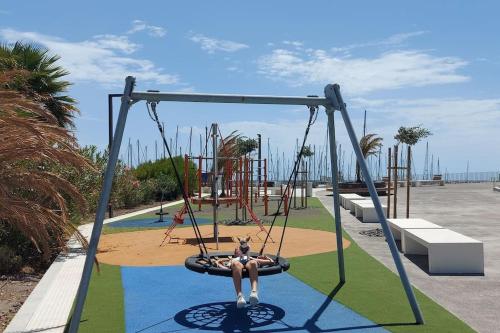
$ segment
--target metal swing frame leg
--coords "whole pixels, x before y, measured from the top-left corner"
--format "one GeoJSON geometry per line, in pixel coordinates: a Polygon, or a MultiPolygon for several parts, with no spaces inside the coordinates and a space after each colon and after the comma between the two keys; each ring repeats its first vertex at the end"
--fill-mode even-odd
{"type": "Polygon", "coordinates": [[[326,110],[328,120],[329,138],[332,179],[333,196],[334,206],[335,226],[337,249],[339,276],[340,283],[346,283],[344,261],[343,246],[342,229],[340,209],[339,198],[338,173],[337,157],[335,133],[334,113],[334,109],[328,108],[326,110]]]}
{"type": "Polygon", "coordinates": [[[131,77],[127,77],[124,92],[121,101],[121,106],[114,136],[110,151],[105,174],[101,193],[96,213],[96,217],[86,255],[82,276],[77,294],[75,306],[71,319],[69,329],[69,333],[77,333],[80,322],[84,304],[90,282],[91,275],[102,228],[107,205],[110,197],[115,168],[117,163],[127,116],[128,112],[133,101],[131,97],[135,83],[135,78],[131,77]]]}
{"type": "MultiPolygon", "coordinates": [[[[348,113],[340,92],[340,88],[338,84],[330,85],[325,86],[325,96],[331,103],[334,109],[340,111],[355,153],[359,165],[366,184],[375,207],[376,212],[381,225],[392,256],[411,307],[417,324],[423,324],[424,320],[419,306],[412,288],[408,277],[398,252],[394,238],[388,226],[385,214],[364,158],[348,113]]],[[[338,208],[338,199],[335,205],[336,211],[338,208]]],[[[332,163],[332,169],[336,167],[336,163],[332,163]]],[[[336,182],[336,174],[334,178],[334,187],[336,182]]],[[[331,144],[331,148],[335,150],[335,146],[331,144]]],[[[338,194],[334,194],[334,200],[338,194]]],[[[337,227],[341,224],[336,222],[337,227]]]]}

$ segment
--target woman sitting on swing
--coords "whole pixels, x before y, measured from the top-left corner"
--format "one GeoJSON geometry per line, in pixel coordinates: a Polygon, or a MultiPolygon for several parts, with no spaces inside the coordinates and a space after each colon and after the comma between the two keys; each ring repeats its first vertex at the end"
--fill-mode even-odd
{"type": "Polygon", "coordinates": [[[258,256],[257,258],[253,258],[248,254],[250,249],[248,243],[250,236],[243,238],[237,237],[241,245],[235,249],[233,258],[217,262],[218,266],[222,268],[231,269],[233,281],[237,297],[237,308],[243,308],[247,303],[243,295],[241,286],[242,284],[243,270],[246,269],[250,278],[251,290],[249,297],[249,302],[251,306],[258,304],[259,300],[258,295],[258,268],[267,265],[275,264],[273,260],[266,256],[258,256]]]}

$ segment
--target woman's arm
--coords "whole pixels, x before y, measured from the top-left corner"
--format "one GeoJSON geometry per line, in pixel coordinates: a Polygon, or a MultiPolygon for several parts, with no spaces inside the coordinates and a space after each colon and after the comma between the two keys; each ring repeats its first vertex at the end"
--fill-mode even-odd
{"type": "Polygon", "coordinates": [[[257,259],[255,259],[259,264],[260,265],[269,265],[274,264],[274,261],[270,258],[266,256],[258,256],[257,259]]]}
{"type": "Polygon", "coordinates": [[[228,265],[228,261],[229,262],[233,259],[229,258],[222,258],[224,259],[220,259],[216,260],[217,267],[225,269],[230,269],[230,265],[228,265]]]}

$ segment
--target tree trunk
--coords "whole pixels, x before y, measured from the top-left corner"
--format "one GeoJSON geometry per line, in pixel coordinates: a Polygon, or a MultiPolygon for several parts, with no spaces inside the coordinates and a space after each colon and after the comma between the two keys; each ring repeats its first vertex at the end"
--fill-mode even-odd
{"type": "Polygon", "coordinates": [[[356,162],[356,182],[360,183],[361,181],[361,172],[360,167],[358,162],[356,162]]]}

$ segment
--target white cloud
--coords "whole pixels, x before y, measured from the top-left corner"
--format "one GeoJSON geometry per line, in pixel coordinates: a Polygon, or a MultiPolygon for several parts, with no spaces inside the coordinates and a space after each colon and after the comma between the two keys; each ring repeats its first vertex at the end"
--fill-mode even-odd
{"type": "Polygon", "coordinates": [[[296,48],[301,48],[303,46],[303,42],[297,41],[290,41],[286,40],[282,42],[284,45],[288,45],[292,46],[296,48]]]}
{"type": "Polygon", "coordinates": [[[473,99],[451,98],[396,99],[378,100],[369,100],[361,98],[356,98],[351,100],[354,107],[369,108],[373,110],[378,116],[385,120],[390,119],[394,120],[393,122],[401,125],[420,124],[418,123],[427,124],[437,129],[452,131],[456,131],[456,135],[470,136],[473,132],[478,134],[488,129],[492,130],[500,124],[500,99],[473,99]]]}
{"type": "Polygon", "coordinates": [[[158,84],[173,84],[179,81],[177,76],[165,73],[163,69],[159,68],[150,60],[134,58],[130,56],[140,46],[129,41],[128,37],[112,35],[98,35],[91,39],[77,42],[71,42],[57,37],[45,35],[35,32],[24,32],[11,29],[0,29],[0,36],[8,42],[14,42],[20,40],[35,42],[47,48],[52,52],[61,56],[60,64],[70,72],[70,79],[74,81],[81,81],[96,82],[106,85],[122,85],[124,78],[128,75],[136,76],[139,80],[154,82],[158,84]]]}
{"type": "Polygon", "coordinates": [[[120,36],[109,34],[102,35],[95,35],[91,41],[85,41],[85,43],[90,46],[100,48],[112,50],[118,50],[127,54],[134,53],[140,46],[130,41],[127,36],[120,36]]]}
{"type": "Polygon", "coordinates": [[[402,33],[395,34],[383,39],[361,43],[355,43],[340,47],[336,47],[332,48],[332,51],[337,52],[347,52],[353,49],[368,47],[379,46],[394,46],[399,45],[411,38],[425,34],[428,31],[414,31],[416,32],[402,33]]]}
{"type": "Polygon", "coordinates": [[[241,69],[239,67],[235,66],[230,66],[226,67],[226,70],[232,72],[241,72],[241,69]]]}
{"type": "MultiPolygon", "coordinates": [[[[394,143],[393,137],[400,126],[413,126],[421,124],[434,134],[428,139],[433,154],[441,157],[441,165],[453,172],[462,171],[467,161],[482,161],[472,166],[475,171],[487,171],[498,169],[500,164],[500,156],[491,153],[492,147],[500,147],[500,137],[492,134],[497,132],[500,121],[500,98],[486,99],[444,98],[434,98],[371,100],[360,98],[346,100],[349,106],[353,106],[351,114],[356,116],[357,129],[362,127],[361,109],[368,108],[368,131],[376,133],[384,137],[385,148],[394,143]]],[[[425,150],[425,145],[416,145],[415,154],[417,172],[422,172],[425,150]]]]}
{"type": "Polygon", "coordinates": [[[234,52],[250,47],[247,45],[242,43],[226,40],[217,39],[213,38],[200,34],[194,34],[189,39],[194,42],[200,45],[203,50],[209,53],[215,53],[216,51],[229,52],[234,52]]]}
{"type": "Polygon", "coordinates": [[[292,85],[299,86],[305,84],[310,84],[335,82],[340,83],[349,94],[362,94],[374,91],[410,87],[416,87],[439,84],[455,83],[467,81],[468,77],[457,73],[457,70],[468,64],[463,60],[455,57],[437,57],[421,51],[390,51],[373,58],[338,57],[320,49],[314,50],[309,49],[304,52],[276,49],[272,53],[261,57],[258,61],[259,72],[267,77],[285,81],[292,85]]]}
{"type": "Polygon", "coordinates": [[[131,34],[142,31],[146,31],[150,36],[157,37],[162,37],[166,35],[166,29],[162,27],[147,24],[145,21],[139,20],[134,20],[132,23],[132,28],[126,33],[131,34]]]}

